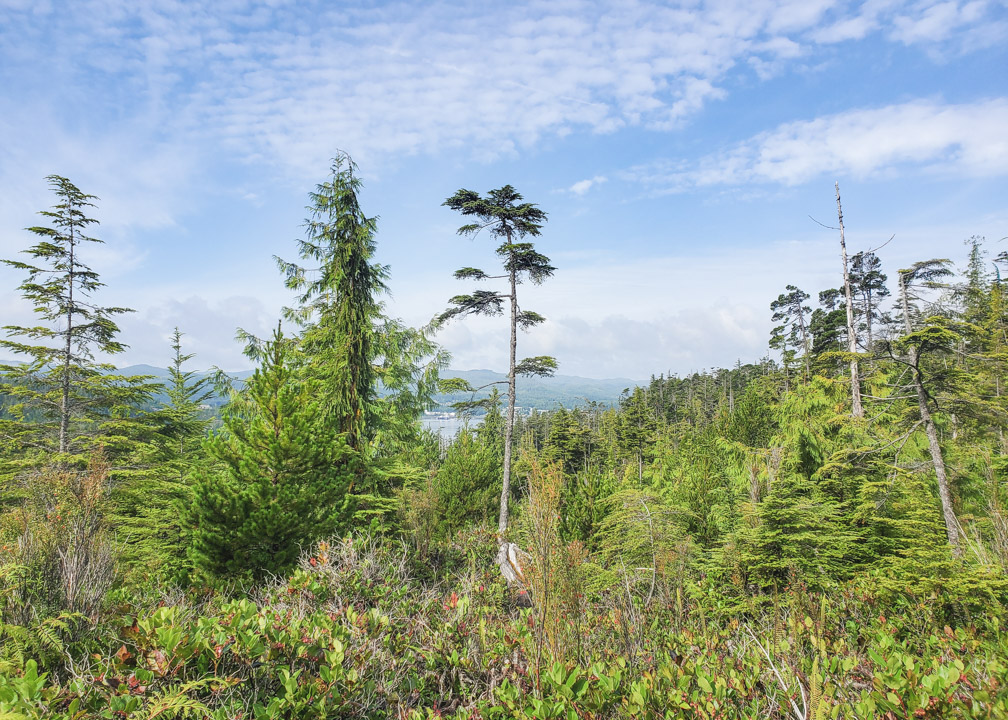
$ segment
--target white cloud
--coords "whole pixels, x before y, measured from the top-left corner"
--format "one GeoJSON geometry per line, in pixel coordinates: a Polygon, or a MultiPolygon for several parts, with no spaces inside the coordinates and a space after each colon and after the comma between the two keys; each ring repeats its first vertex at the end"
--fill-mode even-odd
{"type": "MultiPolygon", "coordinates": [[[[997,23],[997,4],[983,2],[905,3],[877,0],[853,5],[833,0],[755,1],[676,7],[644,2],[625,2],[617,11],[589,2],[478,5],[449,2],[384,7],[344,4],[324,8],[252,2],[216,7],[212,14],[193,4],[148,5],[118,0],[90,0],[54,12],[9,5],[0,21],[0,55],[21,84],[54,87],[52,116],[65,106],[80,108],[67,123],[119,138],[139,135],[130,126],[149,128],[148,139],[168,147],[168,156],[137,157],[137,164],[156,169],[173,162],[172,151],[224,146],[237,158],[268,161],[302,174],[342,146],[363,161],[461,148],[482,159],[511,154],[548,136],[563,136],[577,129],[605,133],[630,124],[661,130],[673,128],[724,94],[728,75],[750,65],[765,77],[804,57],[810,44],[858,38],[890,25],[895,42],[931,45],[967,32],[990,36],[997,23]]],[[[111,141],[80,135],[82,149],[95,158],[111,141]]],[[[26,121],[11,129],[15,138],[32,126],[26,121]]]]}
{"type": "Polygon", "coordinates": [[[607,179],[605,176],[597,175],[592,178],[582,180],[574,183],[567,191],[575,195],[582,196],[588,192],[592,187],[605,183],[607,179]]]}
{"type": "Polygon", "coordinates": [[[170,339],[173,329],[177,327],[184,333],[183,352],[196,354],[189,366],[195,369],[204,369],[214,365],[229,370],[249,368],[249,361],[242,353],[242,346],[233,340],[238,327],[261,337],[268,337],[275,327],[278,317],[278,308],[269,307],[259,298],[248,296],[229,296],[213,298],[194,295],[181,299],[167,299],[153,302],[139,312],[123,316],[118,322],[122,337],[130,343],[130,349],[112,360],[119,366],[144,363],[167,367],[171,353],[170,339]]]}
{"type": "Polygon", "coordinates": [[[632,168],[625,176],[644,183],[658,192],[677,192],[698,187],[766,182],[793,185],[824,175],[848,174],[860,179],[897,171],[901,167],[947,175],[971,177],[1002,176],[1008,173],[1008,99],[999,99],[950,106],[933,101],[916,101],[879,108],[854,110],[811,120],[788,123],[755,136],[730,149],[700,159],[696,164],[668,161],[632,168]]]}
{"type": "MultiPolygon", "coordinates": [[[[266,178],[253,188],[244,179],[225,191],[259,206],[276,202],[277,174],[304,186],[339,146],[370,170],[411,155],[489,159],[516,154],[571,133],[612,133],[631,126],[650,130],[656,147],[668,147],[661,132],[680,127],[738,86],[816,61],[816,46],[853,40],[908,44],[942,53],[992,45],[1006,36],[1001,5],[992,2],[810,1],[696,2],[677,6],[631,0],[616,7],[579,0],[523,3],[303,4],[237,0],[208,9],[199,3],[150,4],[118,0],[85,0],[60,6],[0,0],[0,60],[5,82],[0,105],[0,257],[10,257],[26,245],[22,228],[53,200],[40,178],[57,171],[100,197],[101,237],[116,237],[93,261],[105,280],[146,261],[141,229],[179,227],[180,246],[222,230],[185,228],[184,215],[205,199],[221,166],[246,163],[266,178]]],[[[762,355],[765,335],[759,311],[786,281],[811,285],[809,256],[790,247],[773,259],[780,272],[744,256],[760,284],[733,281],[731,298],[712,296],[724,272],[711,258],[657,258],[630,264],[600,260],[598,269],[566,269],[537,291],[552,322],[521,340],[523,352],[554,351],[567,372],[645,376],[669,367],[681,371],[762,355]],[[596,338],[606,352],[587,350],[596,338]]],[[[825,173],[884,174],[899,166],[956,176],[994,176],[1006,173],[1005,100],[958,105],[921,101],[853,111],[787,124],[695,163],[662,163],[632,171],[656,192],[764,182],[788,185],[825,173]]],[[[179,323],[202,362],[233,367],[242,360],[231,340],[236,325],[268,333],[282,299],[246,296],[278,281],[221,264],[186,287],[164,288],[156,276],[132,297],[107,300],[139,307],[123,324],[131,362],[165,357],[170,327],[179,323]]],[[[501,367],[503,336],[497,323],[455,323],[442,338],[463,367],[501,367]]],[[[443,288],[413,292],[396,282],[401,315],[425,307],[420,323],[445,302],[443,288]]],[[[21,279],[0,268],[4,322],[21,321],[31,311],[9,290],[21,279]]],[[[606,178],[600,174],[572,184],[566,192],[586,195],[606,178]]],[[[432,283],[416,271],[417,286],[432,283]]]]}

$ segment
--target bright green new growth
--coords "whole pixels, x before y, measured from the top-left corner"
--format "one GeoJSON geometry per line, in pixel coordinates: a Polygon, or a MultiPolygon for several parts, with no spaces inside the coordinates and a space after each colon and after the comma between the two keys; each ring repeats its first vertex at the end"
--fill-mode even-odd
{"type": "Polygon", "coordinates": [[[290,346],[278,329],[264,348],[262,363],[243,390],[245,402],[224,412],[224,428],[207,441],[207,452],[218,464],[206,470],[196,484],[194,504],[188,520],[192,527],[192,556],[199,569],[217,576],[249,575],[258,578],[290,569],[301,550],[316,539],[345,529],[352,511],[349,489],[361,470],[358,454],[350,448],[342,435],[324,418],[317,385],[298,377],[289,364],[290,346]]]}
{"type": "Polygon", "coordinates": [[[384,315],[380,296],[387,292],[388,267],[373,262],[378,217],[366,217],[357,198],[362,184],[355,163],[343,152],[333,160],[331,177],[310,194],[309,217],[305,222],[306,238],[298,241],[299,257],[313,264],[311,268],[275,257],[288,287],[297,293],[298,306],[284,309],[285,317],[300,326],[296,361],[308,376],[319,382],[323,411],[353,448],[379,452],[415,439],[417,416],[429,406],[437,385],[438,371],[447,365],[448,357],[430,338],[426,329],[414,329],[384,315]],[[386,390],[384,398],[379,395],[379,385],[386,390]]]}
{"type": "Polygon", "coordinates": [[[299,241],[300,257],[318,264],[310,269],[275,257],[280,269],[285,273],[287,286],[298,293],[299,306],[285,310],[285,316],[302,326],[301,347],[324,396],[323,412],[333,420],[339,433],[345,434],[350,447],[359,449],[372,437],[376,423],[376,375],[373,363],[376,353],[375,324],[380,321],[382,305],[376,298],[387,290],[388,267],[373,262],[377,217],[366,217],[359,204],[358,195],[361,185],[354,162],[344,152],[333,160],[331,178],[310,194],[309,217],[305,222],[306,238],[299,241]]]}

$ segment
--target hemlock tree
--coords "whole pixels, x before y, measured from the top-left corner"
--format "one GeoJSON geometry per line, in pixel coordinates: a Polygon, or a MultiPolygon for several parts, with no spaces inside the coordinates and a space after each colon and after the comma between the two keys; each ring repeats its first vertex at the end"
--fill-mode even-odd
{"type": "Polygon", "coordinates": [[[458,295],[449,300],[453,306],[439,316],[440,322],[471,314],[496,316],[503,313],[505,301],[509,301],[510,333],[508,385],[508,403],[505,415],[505,430],[502,487],[499,516],[499,533],[503,536],[507,530],[509,518],[508,506],[512,460],[512,443],[515,415],[516,390],[515,381],[519,375],[551,376],[556,368],[556,360],[548,355],[516,360],[517,332],[519,327],[526,330],[545,321],[541,314],[519,308],[517,287],[526,278],[539,285],[556,271],[546,256],[536,251],[532,243],[519,241],[526,237],[538,237],[547,214],[534,204],[521,202],[524,198],[511,185],[489,191],[484,198],[473,190],[461,189],[442,204],[476,220],[459,228],[458,234],[472,237],[484,230],[501,243],[495,250],[502,261],[505,275],[490,275],[477,268],[466,267],[455,272],[455,278],[476,280],[507,279],[508,291],[477,290],[469,295],[458,295]]]}
{"type": "Polygon", "coordinates": [[[374,262],[378,217],[365,215],[357,198],[361,187],[356,164],[343,152],[332,161],[331,177],[310,194],[309,217],[305,222],[306,238],[297,242],[300,258],[313,264],[313,268],[275,257],[288,287],[297,293],[298,306],[284,309],[285,317],[299,325],[298,358],[308,375],[320,381],[322,409],[353,448],[360,450],[375,444],[396,445],[411,437],[420,413],[429,407],[437,384],[438,371],[447,365],[448,357],[424,330],[411,328],[384,315],[380,296],[387,292],[388,267],[374,262]],[[387,392],[385,397],[379,397],[379,382],[387,392]]]}
{"type": "Polygon", "coordinates": [[[375,414],[376,380],[373,365],[376,323],[382,314],[378,295],[387,291],[388,267],[373,262],[377,217],[366,217],[357,199],[361,181],[356,174],[357,167],[346,153],[341,153],[332,161],[331,179],[318,185],[310,195],[309,216],[305,222],[306,238],[298,241],[300,258],[319,264],[316,268],[309,268],[275,257],[277,265],[285,275],[287,287],[297,292],[298,306],[285,309],[285,315],[302,327],[300,345],[314,376],[322,382],[325,414],[333,419],[339,432],[345,434],[350,447],[359,449],[365,442],[375,414]]]}
{"type": "Polygon", "coordinates": [[[258,579],[269,573],[285,572],[294,564],[302,546],[343,529],[352,514],[350,484],[358,472],[359,456],[323,415],[318,384],[297,377],[289,364],[291,347],[278,329],[264,346],[262,364],[244,386],[245,402],[224,408],[223,429],[207,441],[207,452],[220,466],[207,470],[196,484],[193,504],[187,518],[192,530],[191,555],[197,566],[211,575],[251,575],[258,579]]]}
{"type": "MultiPolygon", "coordinates": [[[[76,439],[99,431],[103,424],[109,429],[110,408],[118,408],[118,416],[149,398],[152,389],[136,379],[125,379],[107,373],[115,368],[95,362],[94,353],[117,354],[127,347],[116,339],[119,329],[112,318],[131,309],[99,306],[90,298],[103,285],[97,273],[82,261],[78,253],[83,244],[103,242],[85,233],[98,221],[85,215],[97,197],[83,193],[65,177],[53,175],[46,177],[59,202],[49,210],[40,212],[51,224],[27,229],[41,239],[25,252],[31,261],[3,260],[9,266],[27,272],[27,278],[19,287],[23,296],[34,304],[34,310],[47,324],[32,327],[5,325],[8,337],[23,337],[24,341],[0,340],[0,348],[31,358],[27,363],[1,365],[0,370],[13,403],[8,412],[15,418],[0,423],[0,432],[20,448],[77,455],[88,450],[76,439]]],[[[119,424],[112,445],[122,440],[129,432],[119,424]]]]}

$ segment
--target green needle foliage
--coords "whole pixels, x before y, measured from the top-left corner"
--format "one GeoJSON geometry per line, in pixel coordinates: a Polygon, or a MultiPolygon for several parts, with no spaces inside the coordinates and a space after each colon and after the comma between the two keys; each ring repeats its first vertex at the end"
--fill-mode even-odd
{"type": "Polygon", "coordinates": [[[300,258],[316,263],[318,267],[307,267],[275,258],[286,279],[287,286],[298,293],[299,306],[285,310],[287,317],[302,326],[301,345],[313,375],[321,381],[325,412],[333,418],[339,432],[344,433],[350,446],[359,450],[369,438],[376,424],[376,374],[372,363],[375,356],[375,325],[381,318],[381,304],[377,298],[387,290],[388,267],[373,262],[378,217],[368,217],[362,211],[358,198],[361,182],[352,159],[344,153],[333,159],[331,178],[310,194],[309,217],[305,222],[306,238],[298,242],[300,258]]]}
{"type": "Polygon", "coordinates": [[[172,355],[166,388],[167,404],[151,412],[149,416],[154,430],[152,456],[148,460],[149,467],[120,483],[115,492],[116,521],[124,547],[124,561],[145,570],[145,580],[159,576],[176,579],[184,578],[191,568],[184,557],[188,536],[181,517],[192,501],[191,471],[205,461],[204,444],[211,419],[202,407],[213,395],[210,376],[198,378],[195,371],[183,369],[195,354],[182,352],[182,333],[175,327],[172,337],[172,355]]]}
{"type": "Polygon", "coordinates": [[[96,196],[85,194],[65,177],[53,175],[46,178],[58,200],[51,210],[39,212],[51,224],[27,229],[41,239],[26,251],[30,261],[2,260],[5,264],[28,273],[19,288],[44,323],[37,326],[6,325],[7,336],[21,340],[0,340],[0,348],[28,358],[26,363],[0,365],[8,398],[5,418],[0,416],[0,435],[14,456],[11,469],[52,461],[51,452],[83,459],[91,449],[102,446],[113,460],[135,449],[144,431],[136,425],[137,408],[148,401],[154,389],[144,378],[125,378],[112,374],[113,366],[96,362],[95,353],[114,355],[127,347],[117,339],[119,329],[112,318],[132,310],[120,307],[106,307],[96,304],[91,296],[103,285],[97,273],[81,260],[80,252],[87,244],[103,242],[86,234],[97,221],[86,214],[96,196]]]}
{"type": "Polygon", "coordinates": [[[290,346],[279,329],[264,347],[262,364],[245,386],[243,402],[235,403],[224,412],[224,428],[207,441],[207,452],[219,465],[206,470],[196,484],[194,501],[189,517],[192,533],[191,555],[198,568],[212,576],[250,576],[257,578],[289,569],[303,549],[318,538],[345,530],[352,511],[350,486],[363,472],[359,456],[331,423],[325,421],[317,385],[299,378],[289,364],[290,346]]]}
{"type": "Polygon", "coordinates": [[[176,326],[172,335],[172,359],[169,369],[169,382],[166,387],[168,405],[160,411],[163,424],[162,432],[169,440],[178,470],[177,475],[180,482],[184,479],[193,461],[193,455],[199,450],[211,420],[204,415],[203,407],[214,395],[211,376],[197,377],[196,371],[183,369],[184,365],[196,355],[192,353],[182,353],[182,334],[176,326]]]}
{"type": "Polygon", "coordinates": [[[431,398],[436,391],[439,371],[447,365],[448,355],[430,339],[427,329],[415,329],[385,315],[380,297],[387,292],[388,267],[374,262],[378,217],[365,215],[358,200],[361,184],[356,164],[343,152],[333,160],[331,177],[310,194],[309,217],[305,222],[306,238],[298,241],[299,256],[310,266],[275,258],[289,288],[297,293],[298,306],[285,309],[285,317],[300,326],[297,362],[303,365],[306,374],[319,381],[323,409],[353,448],[381,455],[418,439],[417,417],[431,406],[431,398]]]}

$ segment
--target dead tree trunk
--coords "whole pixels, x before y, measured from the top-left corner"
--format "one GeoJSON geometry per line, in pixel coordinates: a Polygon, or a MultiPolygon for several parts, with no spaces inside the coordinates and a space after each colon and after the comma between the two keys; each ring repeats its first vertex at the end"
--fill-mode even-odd
{"type": "MultiPolygon", "coordinates": [[[[849,352],[853,354],[857,353],[857,338],[856,329],[854,324],[853,299],[849,275],[847,251],[846,251],[841,201],[838,181],[835,185],[840,234],[840,243],[843,268],[843,275],[846,304],[846,314],[849,352]]],[[[850,362],[852,407],[852,416],[856,418],[863,418],[864,414],[861,399],[858,362],[856,357],[852,357],[850,362]]]]}

